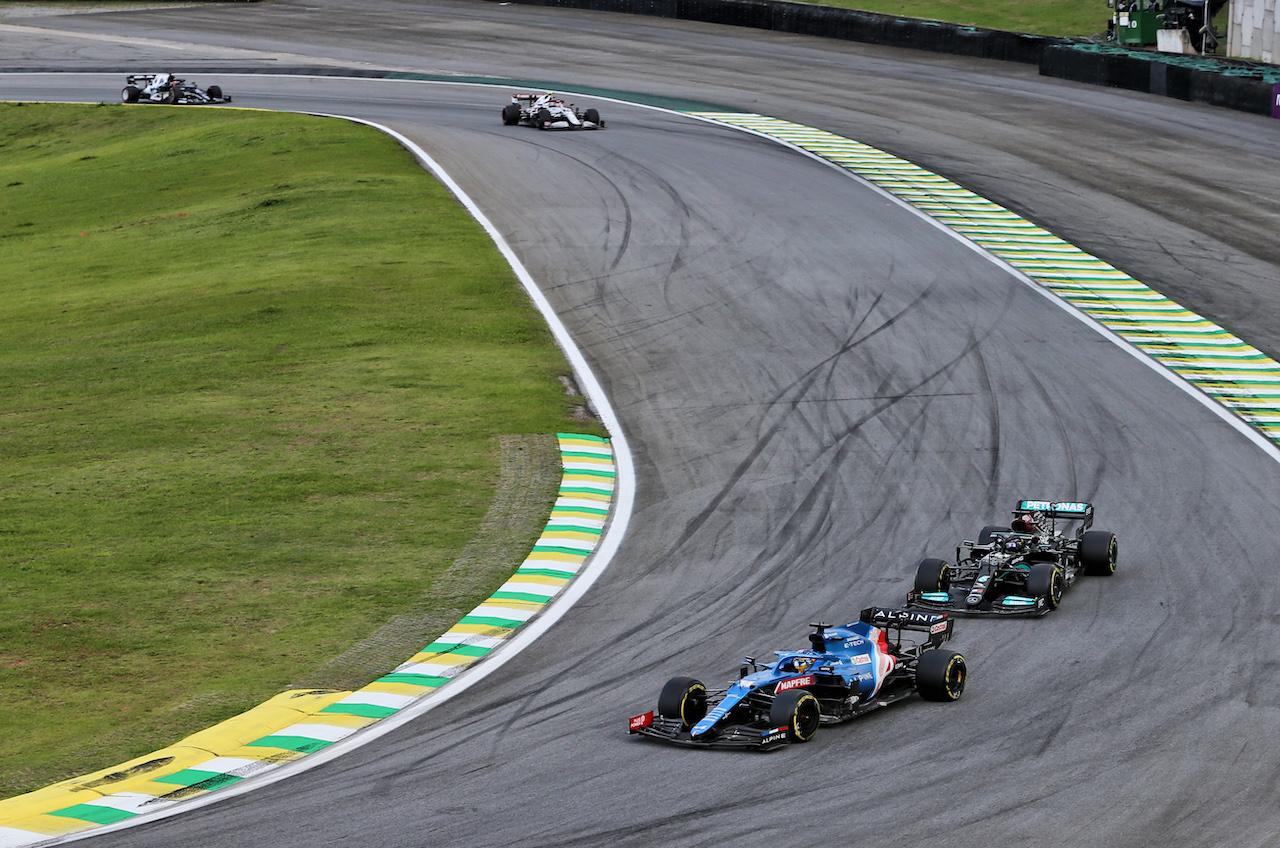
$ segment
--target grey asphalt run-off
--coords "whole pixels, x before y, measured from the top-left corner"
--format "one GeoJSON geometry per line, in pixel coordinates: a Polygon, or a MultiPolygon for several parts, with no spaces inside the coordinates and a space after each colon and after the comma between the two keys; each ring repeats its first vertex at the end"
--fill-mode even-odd
{"type": "MultiPolygon", "coordinates": [[[[1280,351],[1279,123],[1249,115],[1041,78],[1030,68],[815,39],[617,15],[469,2],[367,2],[358,14],[330,0],[44,17],[37,36],[0,31],[0,65],[11,68],[199,67],[242,105],[350,114],[390,125],[429,151],[486,212],[546,292],[611,397],[635,452],[638,495],[630,530],[611,567],[568,614],[500,673],[372,744],[296,777],[192,813],[91,840],[102,845],[652,846],[892,840],[914,845],[1266,845],[1280,834],[1275,775],[1280,771],[1280,662],[1275,655],[1280,466],[1171,383],[979,256],[854,180],[771,142],[675,115],[609,103],[605,133],[555,134],[500,126],[501,93],[476,87],[327,77],[218,77],[217,68],[320,66],[535,80],[715,103],[820,127],[887,149],[1009,206],[1275,355],[1280,351]],[[970,661],[971,687],[957,704],[900,704],[770,756],[675,750],[626,737],[626,717],[650,708],[666,677],[693,673],[712,684],[731,677],[741,656],[802,644],[809,620],[853,619],[862,606],[900,600],[922,555],[943,555],[1026,496],[1091,501],[1122,547],[1118,574],[1079,582],[1046,620],[960,621],[955,642],[970,661]]],[[[119,75],[0,77],[0,97],[113,100],[119,75]]]]}

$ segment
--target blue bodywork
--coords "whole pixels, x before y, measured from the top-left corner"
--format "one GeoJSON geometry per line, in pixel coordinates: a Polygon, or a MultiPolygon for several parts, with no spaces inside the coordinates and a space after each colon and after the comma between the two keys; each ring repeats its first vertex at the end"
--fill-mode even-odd
{"type": "Polygon", "coordinates": [[[819,725],[843,722],[917,694],[917,668],[924,657],[933,671],[920,695],[928,700],[955,700],[963,689],[964,667],[961,654],[935,650],[952,637],[953,621],[945,614],[873,606],[863,610],[858,620],[842,626],[814,623],[807,650],[776,651],[773,663],[763,664],[748,656],[736,680],[724,688],[707,688],[697,678],[672,677],[663,689],[657,709],[630,718],[627,732],[672,743],[702,747],[732,747],[771,750],[789,743],[809,741],[819,725]]]}
{"type": "Polygon", "coordinates": [[[838,685],[847,691],[847,695],[867,700],[874,696],[883,682],[883,672],[893,667],[893,660],[887,657],[877,663],[884,650],[880,643],[883,633],[880,629],[858,620],[842,626],[825,628],[811,638],[815,649],[800,651],[775,651],[777,659],[772,665],[746,674],[730,687],[722,701],[691,729],[690,736],[696,739],[712,730],[737,706],[754,691],[764,688],[771,693],[784,690],[789,682],[817,684],[824,681],[838,685]]]}

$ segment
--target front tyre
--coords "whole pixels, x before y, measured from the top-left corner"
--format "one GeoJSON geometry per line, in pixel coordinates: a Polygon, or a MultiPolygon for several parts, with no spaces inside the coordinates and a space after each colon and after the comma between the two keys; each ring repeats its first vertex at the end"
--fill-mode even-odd
{"type": "Polygon", "coordinates": [[[1032,566],[1027,577],[1027,593],[1033,597],[1044,598],[1048,610],[1056,609],[1059,605],[1062,597],[1064,586],[1063,573],[1061,567],[1051,562],[1042,562],[1032,566]]]}
{"type": "Polygon", "coordinates": [[[964,690],[967,679],[967,665],[962,655],[956,652],[934,649],[923,652],[917,662],[915,683],[917,691],[923,699],[938,702],[954,701],[960,698],[964,690]]]}
{"type": "Polygon", "coordinates": [[[707,714],[707,695],[705,687],[701,682],[689,677],[674,677],[664,685],[658,701],[658,714],[664,718],[679,719],[683,730],[689,730],[707,714]]]}
{"type": "Polygon", "coordinates": [[[600,117],[598,112],[595,108],[590,108],[584,111],[584,119],[589,122],[597,125],[601,125],[600,117]]]}
{"type": "Polygon", "coordinates": [[[915,580],[915,590],[923,592],[948,592],[951,584],[950,565],[940,558],[926,558],[919,563],[915,580]]]}
{"type": "Polygon", "coordinates": [[[547,124],[551,123],[552,119],[551,112],[545,108],[541,108],[536,112],[534,119],[534,124],[537,129],[545,129],[547,124]]]}
{"type": "Polygon", "coordinates": [[[223,96],[223,93],[219,85],[211,85],[206,90],[208,97],[214,100],[221,100],[223,96]]]}
{"type": "Polygon", "coordinates": [[[815,696],[806,689],[792,689],[784,692],[776,697],[770,708],[769,717],[770,724],[775,727],[786,727],[790,741],[800,743],[810,741],[818,730],[821,716],[819,704],[815,696]]]}
{"type": "Polygon", "coordinates": [[[1107,531],[1091,531],[1084,532],[1079,544],[1079,560],[1086,574],[1096,576],[1109,576],[1115,573],[1117,565],[1118,549],[1118,542],[1115,534],[1107,531]]]}

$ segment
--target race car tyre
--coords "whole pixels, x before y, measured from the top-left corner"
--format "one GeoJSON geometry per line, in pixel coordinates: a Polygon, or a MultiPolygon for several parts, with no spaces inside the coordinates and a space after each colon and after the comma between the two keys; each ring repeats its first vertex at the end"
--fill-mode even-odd
{"type": "Polygon", "coordinates": [[[986,545],[991,543],[992,537],[996,534],[1005,534],[1010,532],[1010,527],[999,525],[988,525],[983,528],[978,537],[977,544],[982,545],[986,545]]]}
{"type": "Polygon", "coordinates": [[[136,103],[139,99],[141,91],[137,87],[130,85],[122,89],[122,102],[129,103],[136,103]]]}
{"type": "Polygon", "coordinates": [[[1027,593],[1033,597],[1043,597],[1049,610],[1056,609],[1060,603],[1064,588],[1063,573],[1061,568],[1057,564],[1045,562],[1033,565],[1028,573],[1027,580],[1027,593]]]}
{"type": "Polygon", "coordinates": [[[940,558],[926,558],[919,563],[915,580],[915,590],[923,592],[949,591],[950,586],[950,565],[940,558]]]}
{"type": "Polygon", "coordinates": [[[520,109],[517,104],[511,103],[503,107],[502,114],[503,124],[509,126],[518,124],[520,119],[520,109]]]}
{"type": "Polygon", "coordinates": [[[1086,574],[1096,576],[1109,576],[1114,574],[1117,566],[1118,544],[1115,534],[1107,531],[1091,531],[1084,532],[1079,544],[1079,560],[1086,574]]]}
{"type": "Polygon", "coordinates": [[[172,105],[177,104],[179,100],[179,91],[176,85],[175,85],[169,89],[164,98],[164,103],[172,105]]]}
{"type": "Polygon", "coordinates": [[[687,677],[674,677],[664,685],[658,701],[658,714],[665,718],[680,719],[683,730],[689,730],[707,714],[707,696],[705,686],[698,680],[687,677]]]}
{"type": "Polygon", "coordinates": [[[963,692],[967,679],[967,666],[963,656],[957,652],[942,650],[928,650],[923,652],[917,662],[915,683],[917,691],[924,700],[944,702],[957,700],[963,692]]]}
{"type": "Polygon", "coordinates": [[[787,727],[788,737],[792,742],[802,743],[811,740],[818,730],[821,715],[818,701],[812,693],[804,689],[794,689],[785,691],[776,697],[770,708],[769,719],[771,725],[778,728],[787,727]]]}
{"type": "Polygon", "coordinates": [[[550,123],[552,120],[552,115],[548,109],[542,108],[535,114],[534,121],[534,125],[539,129],[544,129],[546,124],[550,123]]]}
{"type": "Polygon", "coordinates": [[[590,108],[585,110],[584,117],[585,120],[594,124],[601,125],[599,113],[595,108],[590,108]]]}
{"type": "Polygon", "coordinates": [[[206,90],[207,95],[212,99],[221,99],[223,95],[221,88],[216,85],[211,85],[206,90]]]}

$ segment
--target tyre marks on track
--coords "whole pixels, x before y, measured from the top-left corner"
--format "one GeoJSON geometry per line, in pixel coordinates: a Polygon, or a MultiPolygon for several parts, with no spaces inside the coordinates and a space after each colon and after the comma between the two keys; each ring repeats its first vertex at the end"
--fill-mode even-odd
{"type": "Polygon", "coordinates": [[[745,130],[779,141],[832,163],[864,179],[970,241],[1099,324],[1261,433],[1273,445],[1280,445],[1280,365],[1234,335],[1119,270],[1006,209],[941,176],[891,154],[829,132],[753,113],[690,111],[691,116],[745,130]]]}
{"type": "Polygon", "coordinates": [[[18,848],[126,821],[223,788],[273,770],[333,744],[420,701],[499,648],[571,583],[601,540],[613,499],[616,472],[610,440],[588,435],[558,434],[563,470],[561,486],[547,523],[533,550],[507,582],[448,631],[391,672],[357,691],[292,690],[281,693],[255,708],[161,750],[123,764],[0,802],[0,848],[18,848]]]}

